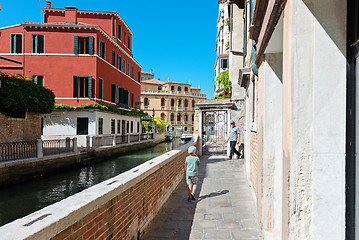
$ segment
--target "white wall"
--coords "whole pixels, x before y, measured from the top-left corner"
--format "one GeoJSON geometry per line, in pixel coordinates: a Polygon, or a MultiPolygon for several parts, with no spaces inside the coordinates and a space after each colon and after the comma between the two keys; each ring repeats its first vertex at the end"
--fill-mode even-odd
{"type": "Polygon", "coordinates": [[[121,120],[122,125],[122,120],[129,121],[133,121],[134,125],[134,129],[133,133],[137,133],[137,123],[139,122],[140,127],[139,130],[140,134],[142,131],[142,127],[140,121],[140,117],[136,117],[116,114],[117,113],[98,111],[100,110],[86,110],[64,111],[55,110],[52,114],[46,114],[43,116],[44,122],[43,135],[42,139],[54,139],[70,137],[78,137],[78,147],[86,147],[86,135],[76,135],[77,131],[77,118],[88,118],[89,120],[88,135],[93,136],[98,134],[98,124],[99,118],[103,118],[103,135],[111,134],[111,119],[115,119],[116,126],[115,127],[115,132],[117,135],[117,120],[121,120]]]}

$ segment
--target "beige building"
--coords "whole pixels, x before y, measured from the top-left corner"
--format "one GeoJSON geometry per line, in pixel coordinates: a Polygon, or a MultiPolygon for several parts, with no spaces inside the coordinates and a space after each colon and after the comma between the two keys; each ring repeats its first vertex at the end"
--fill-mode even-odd
{"type": "Polygon", "coordinates": [[[145,80],[141,82],[141,108],[149,115],[153,116],[153,109],[155,112],[155,117],[160,117],[165,121],[171,124],[174,136],[179,136],[183,133],[192,134],[195,110],[194,112],[195,104],[200,100],[206,99],[206,94],[200,94],[200,88],[191,87],[190,83],[164,82],[157,79],[151,79],[149,80],[145,80]]]}

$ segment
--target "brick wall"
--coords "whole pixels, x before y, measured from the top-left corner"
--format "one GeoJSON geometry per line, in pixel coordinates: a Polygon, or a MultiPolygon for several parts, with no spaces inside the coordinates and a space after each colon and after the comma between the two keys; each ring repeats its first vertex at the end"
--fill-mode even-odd
{"type": "Polygon", "coordinates": [[[257,156],[258,152],[257,133],[252,131],[250,133],[250,180],[254,189],[254,192],[257,193],[257,156]]]}
{"type": "Polygon", "coordinates": [[[1,128],[0,135],[0,142],[7,142],[26,141],[35,140],[41,138],[41,114],[37,113],[33,113],[27,112],[25,118],[10,118],[0,113],[0,124],[1,128]]]}
{"type": "MultiPolygon", "coordinates": [[[[11,229],[16,229],[19,238],[26,239],[126,239],[136,239],[140,238],[147,226],[155,216],[180,182],[183,181],[185,156],[188,156],[187,150],[189,146],[188,144],[180,149],[171,151],[161,156],[143,164],[131,170],[106,181],[57,203],[7,225],[0,230],[0,234],[6,239],[11,239],[11,229]],[[27,228],[27,223],[34,219],[40,219],[35,223],[27,228]],[[47,216],[43,218],[37,216],[47,216]]],[[[197,148],[199,141],[196,141],[197,148]]]]}

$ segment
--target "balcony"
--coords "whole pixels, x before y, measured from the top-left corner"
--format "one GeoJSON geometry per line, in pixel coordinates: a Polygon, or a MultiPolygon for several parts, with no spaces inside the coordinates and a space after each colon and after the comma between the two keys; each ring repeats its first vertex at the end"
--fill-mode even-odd
{"type": "Polygon", "coordinates": [[[202,98],[206,98],[206,94],[201,94],[190,92],[184,92],[172,91],[150,90],[141,90],[141,94],[154,95],[167,95],[182,96],[184,95],[194,97],[202,98]]]}
{"type": "Polygon", "coordinates": [[[177,111],[183,111],[183,107],[177,107],[177,111]]]}
{"type": "Polygon", "coordinates": [[[162,106],[161,105],[160,110],[166,110],[166,106],[162,106]]]}
{"type": "Polygon", "coordinates": [[[174,108],[176,107],[172,106],[171,105],[170,110],[174,110],[173,111],[176,109],[174,108]]]}
{"type": "Polygon", "coordinates": [[[145,106],[144,105],[144,110],[149,110],[149,105],[145,106]]]}

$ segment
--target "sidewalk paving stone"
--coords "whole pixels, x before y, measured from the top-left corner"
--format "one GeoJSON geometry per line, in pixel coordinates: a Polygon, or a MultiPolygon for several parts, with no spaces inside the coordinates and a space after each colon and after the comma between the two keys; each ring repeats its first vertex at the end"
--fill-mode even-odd
{"type": "Polygon", "coordinates": [[[205,156],[201,158],[201,165],[199,171],[199,181],[196,193],[196,201],[192,202],[187,202],[187,187],[184,180],[177,188],[145,231],[141,239],[148,240],[157,239],[188,239],[192,240],[217,239],[262,240],[260,228],[256,218],[256,207],[244,169],[243,160],[226,160],[226,156],[205,156]]]}

